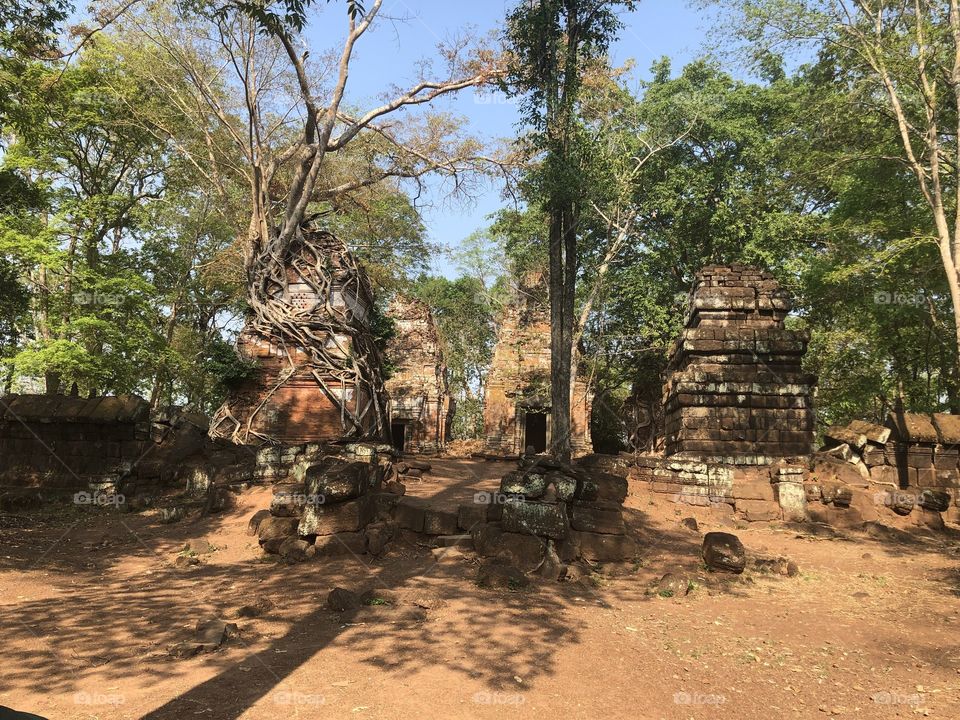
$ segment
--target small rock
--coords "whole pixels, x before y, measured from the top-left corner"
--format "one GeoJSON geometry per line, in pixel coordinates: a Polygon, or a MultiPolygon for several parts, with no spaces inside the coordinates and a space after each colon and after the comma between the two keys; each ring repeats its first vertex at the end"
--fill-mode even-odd
{"type": "Polygon", "coordinates": [[[690,581],[686,576],[669,572],[661,577],[655,588],[656,594],[662,597],[682,597],[688,594],[690,587],[690,581]]]}
{"type": "Polygon", "coordinates": [[[200,561],[197,557],[185,555],[178,555],[174,562],[175,567],[183,568],[200,565],[200,561]]]}
{"type": "Polygon", "coordinates": [[[705,563],[710,570],[734,573],[738,574],[742,573],[746,565],[746,552],[742,543],[736,535],[723,532],[709,532],[704,537],[701,553],[705,563]]]}
{"type": "Polygon", "coordinates": [[[692,517],[687,517],[680,520],[680,525],[694,532],[699,532],[699,528],[698,523],[696,519],[692,517]]]}
{"type": "Polygon", "coordinates": [[[287,537],[280,545],[278,549],[278,553],[281,557],[290,562],[301,562],[307,559],[308,555],[308,550],[313,546],[308,542],[296,537],[287,537]]]}
{"type": "Polygon", "coordinates": [[[188,542],[186,547],[187,551],[193,554],[198,555],[212,554],[217,548],[208,541],[201,538],[199,539],[193,539],[188,542]]]}
{"type": "Polygon", "coordinates": [[[197,640],[200,644],[203,651],[207,652],[211,652],[217,649],[225,642],[229,639],[239,635],[239,631],[238,626],[234,623],[217,618],[204,621],[198,621],[195,630],[197,640]]]}
{"type": "Polygon", "coordinates": [[[250,536],[254,536],[258,534],[260,523],[271,516],[270,510],[262,509],[258,511],[249,519],[247,527],[246,534],[250,536]]]}
{"type": "Polygon", "coordinates": [[[362,603],[360,597],[355,593],[344,588],[336,587],[328,594],[326,604],[328,608],[337,612],[342,612],[359,608],[362,603]]]}

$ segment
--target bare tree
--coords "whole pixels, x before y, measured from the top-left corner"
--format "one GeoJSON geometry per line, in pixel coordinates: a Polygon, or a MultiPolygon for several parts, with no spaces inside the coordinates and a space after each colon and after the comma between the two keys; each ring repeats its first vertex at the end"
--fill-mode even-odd
{"type": "MultiPolygon", "coordinates": [[[[264,23],[257,10],[229,4],[210,13],[187,17],[157,6],[130,15],[126,22],[159,52],[163,61],[142,69],[169,99],[170,115],[142,118],[147,125],[170,140],[201,175],[229,199],[231,182],[247,186],[246,229],[242,244],[251,327],[279,344],[305,349],[316,376],[344,363],[323,350],[324,339],[343,330],[297,314],[282,297],[293,248],[304,257],[324,258],[327,240],[315,247],[305,229],[322,208],[321,204],[392,179],[419,180],[429,173],[443,174],[459,189],[489,159],[480,155],[480,144],[460,132],[460,123],[441,113],[403,113],[460,90],[490,82],[499,76],[495,55],[478,49],[469,37],[440,48],[447,68],[435,79],[428,64],[421,64],[421,77],[406,89],[394,88],[374,107],[358,110],[347,105],[346,97],[354,50],[381,14],[382,0],[375,0],[364,13],[351,3],[344,15],[346,33],[341,48],[314,61],[296,24],[264,23]]],[[[361,353],[355,358],[357,379],[378,374],[373,357],[366,362],[361,353]]],[[[331,284],[318,265],[312,277],[319,278],[318,297],[330,292],[331,284]]],[[[383,403],[375,403],[375,433],[383,426],[383,403]]],[[[354,422],[357,435],[365,423],[354,422]]]]}

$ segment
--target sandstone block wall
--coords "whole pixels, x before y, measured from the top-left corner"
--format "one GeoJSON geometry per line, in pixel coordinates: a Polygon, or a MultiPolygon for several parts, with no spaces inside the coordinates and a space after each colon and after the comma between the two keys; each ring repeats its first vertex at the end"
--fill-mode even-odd
{"type": "Polygon", "coordinates": [[[784,328],[784,320],[791,304],[771,273],[741,265],[705,267],[696,277],[684,330],[672,349],[664,392],[666,455],[708,462],[755,465],[766,465],[779,458],[797,458],[811,454],[815,420],[813,404],[816,377],[802,371],[801,364],[808,340],[807,334],[784,328]]]}

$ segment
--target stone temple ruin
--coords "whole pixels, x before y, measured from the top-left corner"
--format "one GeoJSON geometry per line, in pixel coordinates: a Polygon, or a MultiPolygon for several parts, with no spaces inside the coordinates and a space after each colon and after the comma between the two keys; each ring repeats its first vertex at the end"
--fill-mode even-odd
{"type": "Polygon", "coordinates": [[[665,425],[665,449],[668,456],[731,464],[766,465],[780,457],[804,458],[811,453],[814,429],[813,391],[817,379],[800,368],[808,340],[807,334],[784,328],[784,320],[792,305],[771,274],[745,266],[707,266],[697,275],[684,330],[672,348],[664,393],[665,425]]]}
{"type": "Polygon", "coordinates": [[[367,341],[365,323],[372,300],[341,245],[322,235],[330,254],[322,259],[302,247],[277,298],[317,321],[316,329],[338,329],[323,344],[334,371],[325,375],[307,360],[313,356],[246,327],[241,349],[264,363],[262,372],[236,393],[214,420],[209,438],[205,417],[176,410],[154,411],[139,397],[6,396],[0,406],[0,508],[23,508],[78,492],[91,499],[128,496],[123,509],[157,508],[164,523],[229,507],[231,494],[257,483],[271,486],[273,500],[250,518],[249,530],[264,550],[293,562],[348,553],[381,556],[398,538],[439,547],[472,547],[479,555],[552,578],[562,578],[575,561],[614,562],[632,559],[639,550],[623,518],[628,494],[693,505],[742,521],[814,521],[843,526],[877,521],[941,528],[945,518],[960,521],[960,417],[893,412],[883,425],[859,421],[826,430],[824,447],[813,451],[815,378],[801,370],[808,337],[784,325],[791,304],[771,274],[741,265],[707,267],[697,275],[684,328],[672,350],[662,396],[665,434],[662,453],[588,454],[590,397],[584,381],[577,380],[574,419],[576,460],[566,464],[549,456],[549,327],[541,278],[530,278],[506,312],[489,378],[485,425],[490,461],[509,454],[515,463],[490,490],[457,497],[442,486],[438,501],[406,489],[431,483],[431,462],[398,458],[396,440],[402,436],[405,450],[442,450],[451,409],[436,331],[424,306],[401,298],[391,306],[399,331],[393,348],[398,369],[390,382],[392,424],[404,426],[392,445],[363,435],[364,399],[379,391],[376,379],[368,382],[351,363],[349,350],[367,341]],[[311,282],[302,282],[320,262],[327,263],[311,282]]]}
{"type": "MultiPolygon", "coordinates": [[[[487,381],[484,409],[484,430],[486,449],[491,454],[519,455],[531,448],[535,454],[545,452],[551,445],[553,431],[550,424],[550,323],[546,284],[542,275],[531,273],[515,291],[501,319],[496,345],[487,381]]],[[[591,452],[590,423],[592,397],[587,383],[581,376],[574,380],[571,407],[571,445],[575,455],[591,452]]]]}
{"type": "Polygon", "coordinates": [[[254,376],[235,390],[211,421],[211,435],[245,443],[269,442],[296,443],[382,436],[386,400],[382,388],[380,360],[368,326],[373,300],[367,277],[342,242],[330,233],[311,231],[290,249],[284,284],[271,288],[271,302],[284,311],[283,334],[248,321],[237,342],[238,352],[257,366],[254,376]],[[298,343],[294,330],[305,340],[298,343]]]}
{"type": "Polygon", "coordinates": [[[803,479],[812,449],[815,419],[813,405],[816,378],[802,371],[801,364],[808,338],[805,334],[784,328],[790,302],[771,274],[742,265],[708,266],[696,276],[683,332],[672,348],[664,389],[665,456],[638,456],[633,478],[649,482],[652,491],[674,495],[693,503],[727,508],[749,519],[779,518],[782,504],[798,515],[803,513],[803,479]]]}
{"type": "Polygon", "coordinates": [[[392,374],[385,383],[389,399],[390,435],[394,446],[399,452],[432,453],[442,450],[446,442],[454,409],[453,402],[448,386],[447,371],[436,326],[428,306],[418,300],[396,296],[390,304],[387,315],[395,321],[396,330],[386,349],[386,359],[393,364],[392,374]]]}

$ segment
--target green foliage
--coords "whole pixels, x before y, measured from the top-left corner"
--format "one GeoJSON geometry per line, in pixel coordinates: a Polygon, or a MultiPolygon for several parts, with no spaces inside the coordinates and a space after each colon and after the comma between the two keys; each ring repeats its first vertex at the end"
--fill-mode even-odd
{"type": "Polygon", "coordinates": [[[490,299],[487,289],[479,278],[464,275],[454,280],[423,275],[419,278],[412,288],[412,294],[430,307],[440,336],[449,374],[449,382],[457,404],[453,433],[454,438],[478,437],[482,432],[482,397],[488,366],[491,359],[496,336],[490,299]]]}

